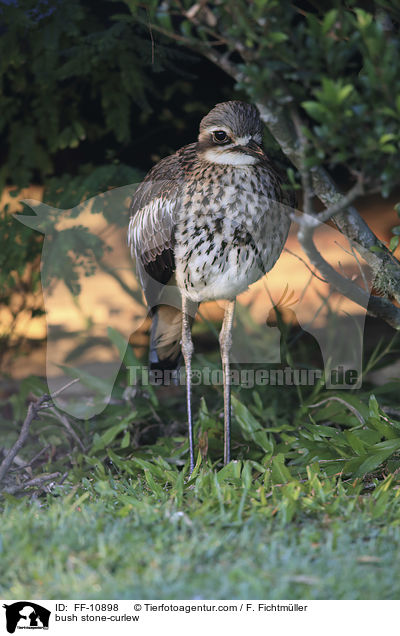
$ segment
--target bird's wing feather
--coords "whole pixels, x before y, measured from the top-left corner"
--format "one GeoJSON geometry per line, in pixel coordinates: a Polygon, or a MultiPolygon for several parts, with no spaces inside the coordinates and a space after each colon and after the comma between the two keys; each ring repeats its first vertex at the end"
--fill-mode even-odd
{"type": "Polygon", "coordinates": [[[153,319],[151,331],[149,363],[151,369],[176,369],[180,363],[181,307],[181,296],[175,282],[174,232],[178,217],[184,186],[186,170],[196,157],[196,144],[192,144],[181,149],[177,153],[162,160],[151,170],[137,189],[131,205],[131,216],[128,233],[128,240],[132,255],[136,257],[138,275],[153,319]]]}
{"type": "Polygon", "coordinates": [[[172,247],[174,223],[176,219],[176,208],[179,201],[179,190],[182,186],[183,176],[178,156],[173,155],[159,162],[148,174],[138,188],[133,199],[131,207],[131,216],[128,233],[128,241],[131,248],[131,252],[145,264],[153,260],[165,250],[172,247]]]}
{"type": "Polygon", "coordinates": [[[148,174],[138,188],[133,199],[131,207],[131,216],[128,233],[128,242],[131,248],[132,256],[136,257],[138,273],[149,307],[156,305],[160,291],[160,286],[168,283],[173,275],[175,269],[174,254],[174,229],[177,221],[185,177],[185,166],[188,160],[194,156],[195,144],[191,144],[174,154],[160,161],[148,174]]]}

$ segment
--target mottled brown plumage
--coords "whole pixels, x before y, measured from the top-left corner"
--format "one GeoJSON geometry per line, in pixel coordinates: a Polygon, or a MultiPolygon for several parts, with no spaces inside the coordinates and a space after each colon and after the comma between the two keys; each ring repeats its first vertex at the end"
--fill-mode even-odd
{"type": "MultiPolygon", "coordinates": [[[[242,102],[233,101],[219,104],[201,120],[198,141],[182,148],[156,165],[139,186],[133,201],[129,237],[132,252],[136,257],[139,275],[147,301],[153,313],[153,322],[150,351],[151,367],[172,368],[178,364],[181,349],[179,325],[183,306],[182,352],[189,369],[191,356],[190,321],[196,311],[199,302],[215,299],[228,299],[230,307],[222,333],[221,349],[229,351],[234,298],[273,267],[282,250],[290,224],[288,209],[292,202],[281,188],[281,179],[262,149],[262,125],[257,108],[242,102]]],[[[225,419],[229,418],[230,409],[229,396],[225,394],[225,419]]],[[[229,368],[228,355],[223,356],[224,371],[229,368]]],[[[229,443],[225,450],[225,460],[229,460],[229,443]]],[[[191,469],[193,461],[191,442],[191,469]]]]}

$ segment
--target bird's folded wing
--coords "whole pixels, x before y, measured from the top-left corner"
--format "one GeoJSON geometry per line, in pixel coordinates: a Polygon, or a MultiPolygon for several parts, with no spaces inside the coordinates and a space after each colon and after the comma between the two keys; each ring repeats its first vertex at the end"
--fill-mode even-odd
{"type": "Polygon", "coordinates": [[[128,242],[130,246],[132,256],[136,257],[138,275],[150,308],[155,306],[159,300],[162,285],[166,285],[172,278],[175,269],[174,252],[174,230],[178,215],[183,192],[185,171],[181,151],[160,161],[148,174],[138,188],[133,199],[131,207],[131,216],[128,233],[128,242]]]}

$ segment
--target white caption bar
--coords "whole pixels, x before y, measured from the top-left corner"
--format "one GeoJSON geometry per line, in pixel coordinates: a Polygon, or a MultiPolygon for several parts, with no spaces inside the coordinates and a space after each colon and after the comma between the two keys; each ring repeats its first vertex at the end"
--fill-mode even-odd
{"type": "Polygon", "coordinates": [[[400,607],[400,601],[324,601],[246,600],[242,601],[228,600],[123,600],[98,601],[54,600],[2,600],[0,604],[0,634],[15,634],[19,636],[29,636],[35,630],[37,636],[41,633],[58,635],[65,634],[109,635],[111,629],[113,634],[152,634],[157,632],[163,636],[176,636],[189,629],[191,635],[204,634],[206,629],[211,634],[224,634],[224,630],[229,630],[229,636],[243,635],[244,630],[256,630],[261,634],[290,634],[313,636],[334,636],[352,633],[353,628],[364,636],[374,636],[397,624],[400,607]]]}

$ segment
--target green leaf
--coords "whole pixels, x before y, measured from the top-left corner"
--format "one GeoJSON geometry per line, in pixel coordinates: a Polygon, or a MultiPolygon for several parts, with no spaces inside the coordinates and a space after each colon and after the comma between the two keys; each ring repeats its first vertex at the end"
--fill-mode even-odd
{"type": "Polygon", "coordinates": [[[108,457],[117,468],[125,473],[134,476],[135,472],[132,468],[132,462],[128,460],[123,459],[120,457],[110,449],[108,449],[107,452],[108,457]]]}
{"type": "Polygon", "coordinates": [[[371,25],[373,21],[373,16],[369,13],[360,8],[355,8],[354,10],[356,14],[358,23],[361,28],[365,29],[371,25]]]}
{"type": "Polygon", "coordinates": [[[324,106],[317,102],[313,101],[306,101],[301,104],[307,113],[315,120],[323,122],[326,116],[326,110],[324,106]]]}
{"type": "Polygon", "coordinates": [[[349,84],[342,86],[338,91],[338,100],[341,102],[345,101],[354,90],[353,86],[349,84]]]}
{"type": "Polygon", "coordinates": [[[132,414],[117,424],[116,424],[108,429],[100,436],[96,439],[91,449],[89,454],[91,455],[95,453],[99,450],[101,450],[108,446],[117,436],[121,432],[125,430],[127,426],[137,414],[133,413],[132,414]]]}
{"type": "Polygon", "coordinates": [[[285,464],[285,458],[283,454],[279,452],[272,460],[272,468],[271,475],[273,483],[277,484],[286,483],[292,480],[292,476],[289,470],[285,464]]]}
{"type": "Polygon", "coordinates": [[[158,484],[157,484],[150,471],[150,470],[146,469],[144,472],[145,477],[146,481],[150,488],[151,492],[153,492],[156,496],[160,498],[160,497],[164,499],[165,494],[163,491],[162,487],[158,484]]]}
{"type": "Polygon", "coordinates": [[[379,140],[382,145],[388,142],[389,141],[395,140],[397,137],[395,134],[391,133],[386,133],[382,135],[379,140]]]}
{"type": "Polygon", "coordinates": [[[334,24],[337,19],[338,12],[336,9],[332,9],[326,13],[323,19],[322,24],[322,31],[325,35],[326,34],[330,31],[334,24]]]}
{"type": "Polygon", "coordinates": [[[371,394],[369,400],[369,412],[370,416],[374,416],[375,417],[380,418],[379,406],[375,396],[374,394],[371,394]]]}
{"type": "Polygon", "coordinates": [[[272,453],[274,449],[274,445],[267,433],[258,421],[247,408],[244,404],[239,401],[235,396],[232,396],[232,403],[235,416],[238,423],[241,429],[243,436],[246,440],[252,440],[267,453],[272,453]]]}
{"type": "Polygon", "coordinates": [[[364,455],[365,453],[365,444],[358,438],[356,434],[351,432],[352,431],[344,431],[344,435],[351,447],[358,455],[364,455]]]}
{"type": "Polygon", "coordinates": [[[129,447],[130,443],[130,433],[128,430],[121,441],[120,449],[121,447],[121,449],[129,447]]]}
{"type": "Polygon", "coordinates": [[[381,147],[382,152],[386,153],[387,154],[397,154],[398,152],[398,151],[397,147],[393,144],[386,144],[381,147]]]}
{"type": "Polygon", "coordinates": [[[400,449],[400,437],[396,437],[398,438],[390,439],[376,444],[370,449],[372,450],[385,451],[389,451],[387,452],[392,453],[400,449]]]}
{"type": "Polygon", "coordinates": [[[280,32],[269,32],[268,35],[268,42],[274,43],[277,44],[284,42],[288,40],[288,36],[286,33],[280,32]]]}
{"type": "Polygon", "coordinates": [[[367,473],[374,471],[379,466],[392,454],[392,451],[383,451],[370,456],[365,459],[354,473],[356,477],[360,477],[367,473]]]}
{"type": "Polygon", "coordinates": [[[240,425],[242,432],[254,439],[254,434],[262,428],[258,421],[247,408],[247,407],[234,396],[232,396],[232,403],[234,411],[235,416],[240,425]]]}

